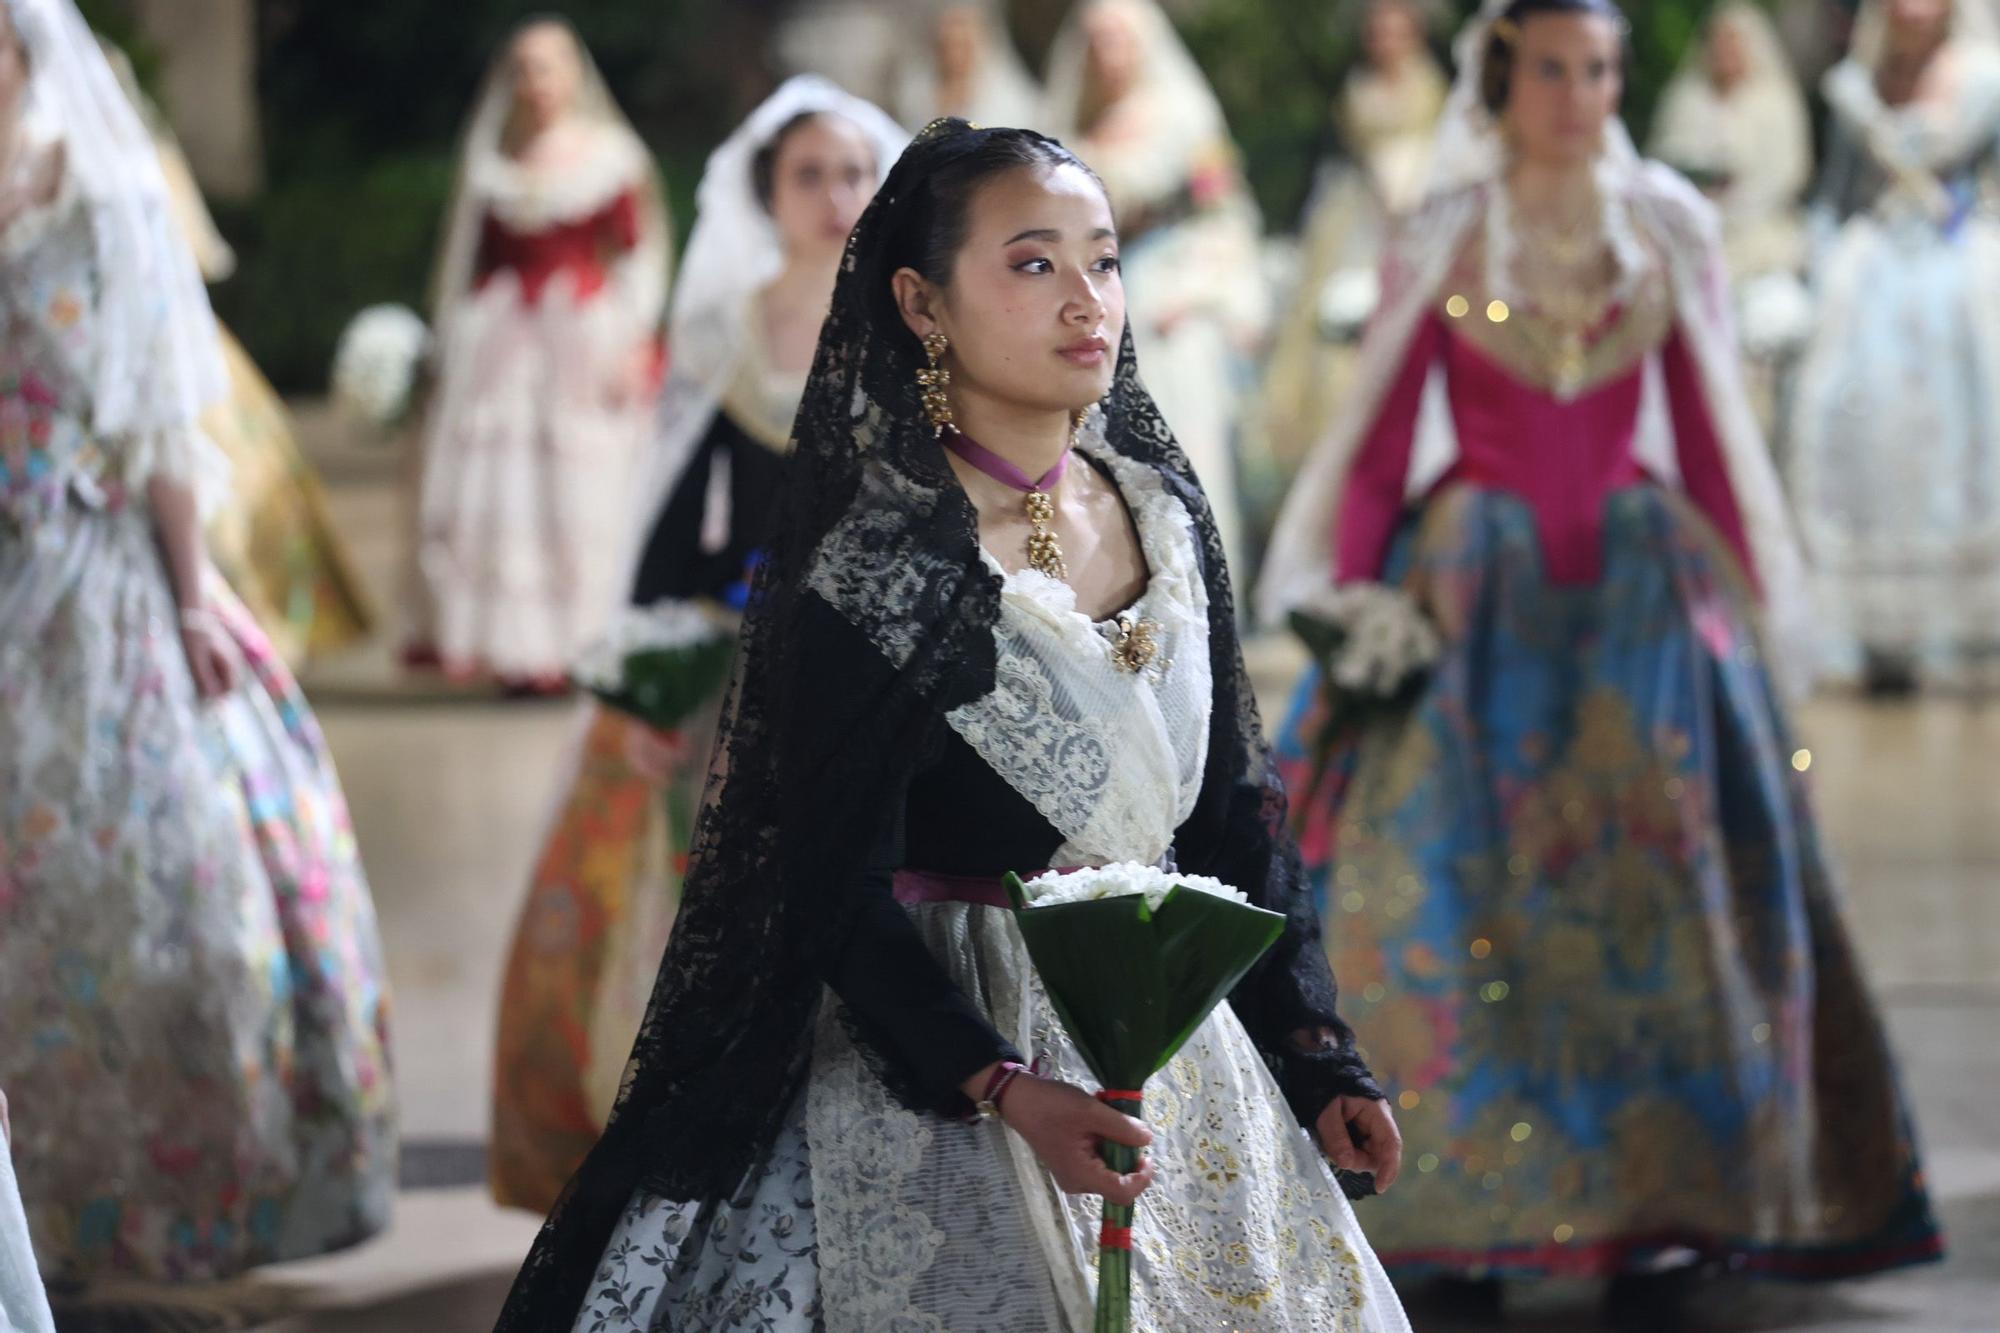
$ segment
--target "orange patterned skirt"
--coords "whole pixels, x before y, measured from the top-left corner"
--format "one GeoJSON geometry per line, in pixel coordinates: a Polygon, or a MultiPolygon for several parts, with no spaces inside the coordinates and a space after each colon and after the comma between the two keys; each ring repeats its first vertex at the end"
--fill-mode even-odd
{"type": "Polygon", "coordinates": [[[694,810],[699,802],[715,709],[687,733],[683,759],[663,783],[636,764],[632,753],[645,725],[616,710],[597,706],[588,720],[563,799],[539,855],[504,973],[496,1057],[489,1183],[501,1204],[546,1213],[602,1131],[645,1007],[676,912],[694,810]]]}

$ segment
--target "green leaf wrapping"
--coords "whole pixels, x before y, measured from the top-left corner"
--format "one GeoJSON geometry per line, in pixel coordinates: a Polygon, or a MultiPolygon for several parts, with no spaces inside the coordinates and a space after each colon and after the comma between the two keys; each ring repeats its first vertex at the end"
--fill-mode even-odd
{"type": "MultiPolygon", "coordinates": [[[[1177,1052],[1283,931],[1282,915],[1206,893],[1175,887],[1153,911],[1142,894],[1016,910],[1015,920],[1057,1013],[1092,1073],[1106,1088],[1136,1091],[1177,1052]]],[[[1023,900],[1018,879],[1009,876],[1009,889],[1017,904],[1023,900]]]]}
{"type": "Polygon", "coordinates": [[[727,679],[736,648],[730,636],[720,635],[699,642],[674,648],[643,649],[626,656],[621,683],[614,689],[592,688],[592,693],[606,704],[635,717],[660,731],[675,731],[720,690],[727,679]]]}
{"type": "MultiPolygon", "coordinates": [[[[1019,930],[1056,1011],[1094,1077],[1107,1090],[1136,1094],[1177,1052],[1280,935],[1286,922],[1283,915],[1183,886],[1172,887],[1155,910],[1142,893],[1037,908],[1029,906],[1023,881],[1011,873],[1004,879],[1019,930]]],[[[1130,1333],[1131,1253],[1107,1243],[1101,1252],[1094,1333],[1130,1333]]],[[[1138,1169],[1139,1150],[1104,1141],[1099,1156],[1120,1175],[1138,1169]]],[[[1107,1227],[1131,1228],[1134,1209],[1105,1203],[1102,1216],[1107,1227]]],[[[1136,1116],[1142,1103],[1130,1098],[1106,1100],[1136,1116]]]]}

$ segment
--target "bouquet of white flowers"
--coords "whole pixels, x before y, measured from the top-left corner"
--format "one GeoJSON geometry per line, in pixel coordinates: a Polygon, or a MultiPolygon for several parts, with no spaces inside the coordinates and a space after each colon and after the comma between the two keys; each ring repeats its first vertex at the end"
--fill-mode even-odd
{"type": "Polygon", "coordinates": [[[1815,329],[1816,310],[1813,297],[1796,275],[1788,272],[1768,272],[1744,283],[1738,299],[1738,325],[1743,350],[1751,356],[1768,359],[1794,352],[1803,347],[1815,329]]]}
{"type": "Polygon", "coordinates": [[[1335,342],[1350,342],[1359,338],[1379,305],[1381,292],[1378,273],[1373,267],[1356,267],[1337,271],[1327,279],[1319,294],[1317,315],[1320,337],[1335,342]]]}
{"type": "Polygon", "coordinates": [[[1326,592],[1291,612],[1290,625],[1320,664],[1329,712],[1320,741],[1327,747],[1374,715],[1402,710],[1412,702],[1443,651],[1443,641],[1436,628],[1408,592],[1380,583],[1349,583],[1326,592]]]}
{"type": "Polygon", "coordinates": [[[335,404],[342,413],[384,433],[398,424],[409,412],[420,365],[430,346],[430,333],[420,316],[403,305],[383,304],[368,307],[357,314],[344,331],[338,343],[331,373],[331,386],[335,404]]]}
{"type": "MultiPolygon", "coordinates": [[[[1102,1091],[1098,1098],[1130,1116],[1141,1114],[1144,1083],[1173,1057],[1283,931],[1283,916],[1248,904],[1246,895],[1212,878],[1184,875],[1141,864],[1121,863],[1049,875],[1026,883],[1013,874],[1005,877],[1018,926],[1053,1006],[1102,1091]]],[[[1101,1235],[1095,1333],[1125,1333],[1130,1328],[1132,1207],[1105,1204],[1101,1235]]],[[[1123,1175],[1139,1168],[1138,1149],[1106,1142],[1099,1149],[1105,1164],[1123,1175]]]]}
{"type": "Polygon", "coordinates": [[[675,731],[725,683],[734,654],[734,637],[710,614],[692,602],[667,601],[648,608],[628,610],[615,621],[611,630],[582,657],[572,674],[579,685],[609,704],[662,731],[675,731]]]}

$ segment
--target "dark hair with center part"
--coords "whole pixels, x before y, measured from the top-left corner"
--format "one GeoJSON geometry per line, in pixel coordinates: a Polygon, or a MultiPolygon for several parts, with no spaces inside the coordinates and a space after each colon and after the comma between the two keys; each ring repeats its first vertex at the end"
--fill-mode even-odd
{"type": "MultiPolygon", "coordinates": [[[[966,240],[972,199],[982,185],[1004,172],[1024,168],[1075,167],[1103,187],[1095,172],[1061,142],[1022,128],[974,129],[961,123],[957,129],[936,125],[925,134],[964,139],[963,151],[951,152],[956,143],[939,143],[939,162],[914,182],[907,205],[899,209],[883,239],[881,271],[885,278],[906,266],[938,286],[949,285],[956,256],[966,240]]],[[[874,316],[880,328],[904,327],[887,281],[869,298],[878,303],[874,316]]]]}
{"type": "Polygon", "coordinates": [[[1510,97],[1518,42],[1518,28],[1526,20],[1537,16],[1570,14],[1600,17],[1612,22],[1620,35],[1621,59],[1629,53],[1629,25],[1618,5],[1609,0],[1516,0],[1496,21],[1485,51],[1480,72],[1481,99],[1488,111],[1496,116],[1504,110],[1510,97]]]}
{"type": "Polygon", "coordinates": [[[770,212],[773,203],[777,162],[784,145],[793,134],[828,113],[817,110],[804,110],[787,119],[766,142],[758,148],[751,161],[752,182],[756,198],[766,213],[770,212]]]}

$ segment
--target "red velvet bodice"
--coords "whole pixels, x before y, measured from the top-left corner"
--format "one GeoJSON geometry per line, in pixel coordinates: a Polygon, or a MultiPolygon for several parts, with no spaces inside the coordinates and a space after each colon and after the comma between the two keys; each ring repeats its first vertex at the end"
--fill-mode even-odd
{"type": "Polygon", "coordinates": [[[593,214],[532,231],[515,231],[489,211],[483,219],[474,286],[482,287],[500,272],[512,272],[519,281],[524,301],[535,305],[550,281],[559,273],[569,273],[578,299],[593,297],[607,284],[612,260],[639,244],[639,221],[637,194],[627,189],[593,214]]]}

